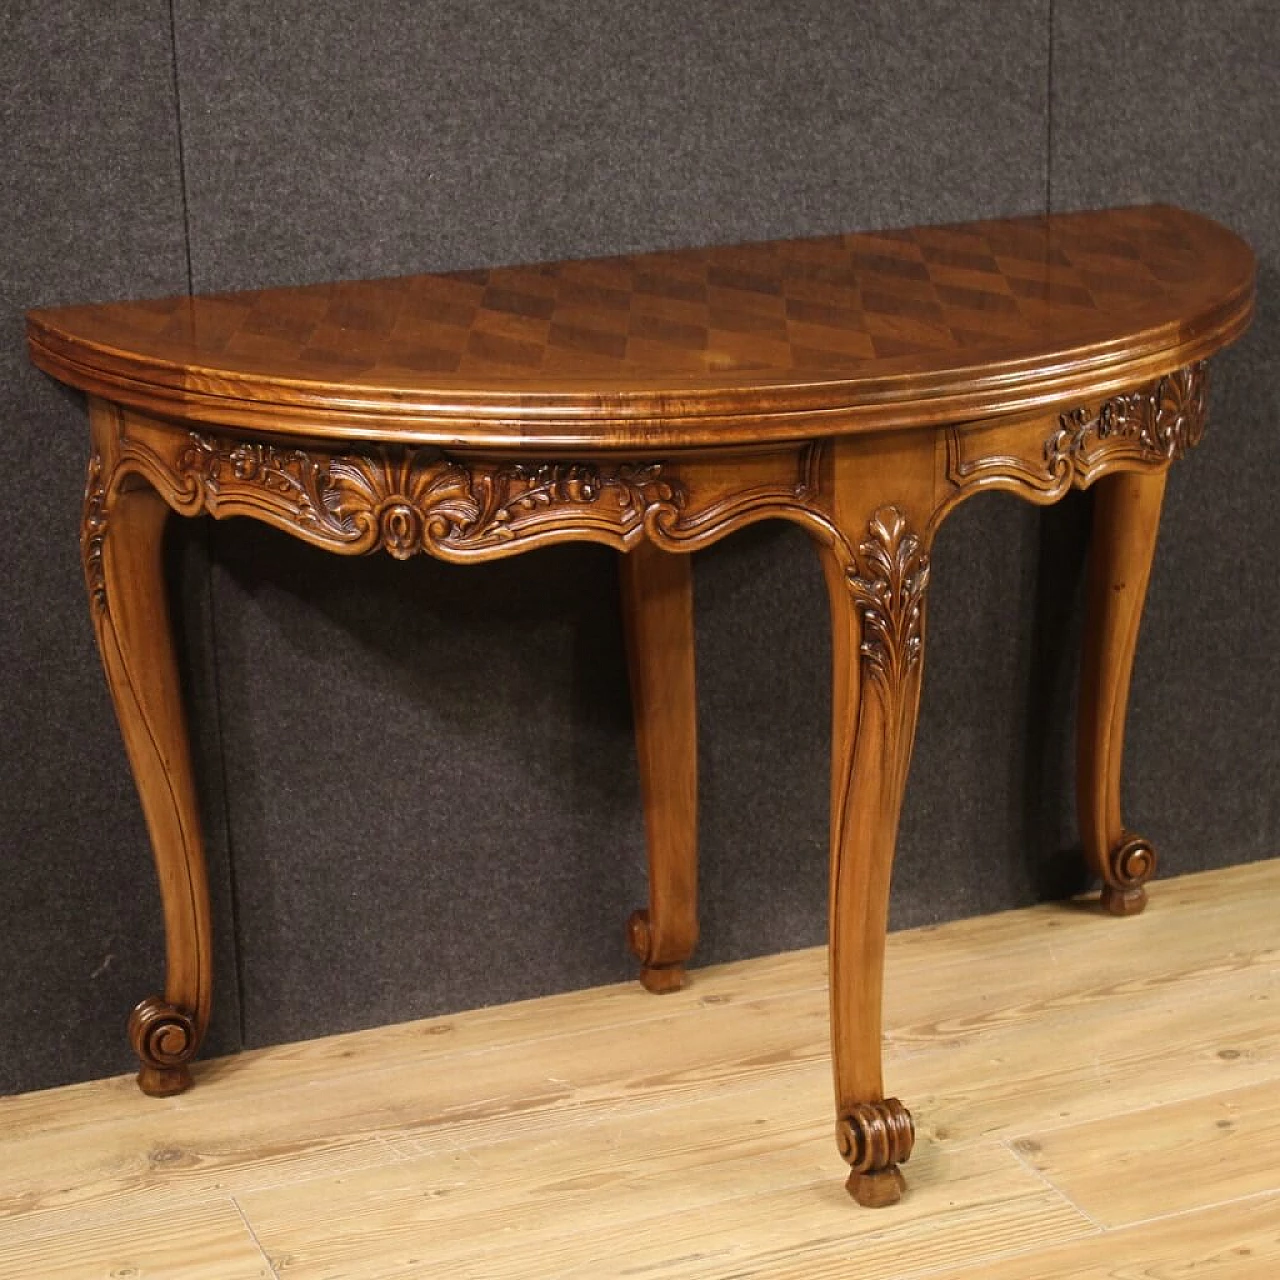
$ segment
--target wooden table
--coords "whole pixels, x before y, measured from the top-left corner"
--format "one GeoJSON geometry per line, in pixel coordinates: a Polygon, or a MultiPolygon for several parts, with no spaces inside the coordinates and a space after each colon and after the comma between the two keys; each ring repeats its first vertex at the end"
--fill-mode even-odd
{"type": "Polygon", "coordinates": [[[604,543],[623,553],[623,598],[648,842],[650,901],[628,924],[649,990],[676,989],[697,940],[694,658],[689,553],[759,519],[790,519],[811,534],[828,582],[834,654],[830,911],[830,977],[837,1134],[854,1198],[871,1206],[897,1201],[915,1133],[907,1108],[882,1090],[882,972],[891,866],[918,705],[932,541],[944,516],[973,494],[996,488],[1049,504],[1074,487],[1096,486],[1079,730],[1078,789],[1082,844],[1113,914],[1141,911],[1156,854],[1120,817],[1120,763],[1130,671],[1169,465],[1203,435],[1207,358],[1245,331],[1253,311],[1254,263],[1249,247],[1216,223],[1160,206],[221,295],[44,310],[27,317],[31,359],[49,374],[88,393],[92,446],[82,524],[83,560],[97,638],[147,820],[163,895],[167,948],[165,994],[141,1001],[129,1020],[145,1093],[185,1090],[211,1007],[210,913],[204,854],[161,561],[161,532],[170,513],[252,516],[337,553],[429,554],[453,562],[483,561],[573,539],[604,543]]]}

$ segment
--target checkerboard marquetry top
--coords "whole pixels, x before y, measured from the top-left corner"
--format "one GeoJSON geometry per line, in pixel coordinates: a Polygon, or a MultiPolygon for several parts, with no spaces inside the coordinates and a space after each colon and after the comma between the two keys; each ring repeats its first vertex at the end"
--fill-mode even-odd
{"type": "MultiPolygon", "coordinates": [[[[829,935],[836,1138],[855,1200],[874,1207],[898,1200],[916,1134],[909,1109],[884,1091],[881,1056],[883,960],[892,862],[919,701],[933,536],[947,514],[975,495],[1000,489],[1044,505],[1077,488],[1095,490],[1079,705],[1076,790],[1082,851],[1105,910],[1120,916],[1142,910],[1157,853],[1122,821],[1120,772],[1127,691],[1168,469],[1204,435],[1208,359],[1246,330],[1254,304],[1252,252],[1225,227],[1173,207],[1153,206],[300,287],[41,310],[28,315],[30,357],[50,375],[88,392],[91,445],[81,527],[82,562],[98,644],[142,802],[162,892],[167,945],[164,988],[135,1007],[128,1028],[147,1094],[185,1090],[212,1008],[211,920],[200,816],[166,591],[162,532],[169,515],[254,518],[331,552],[481,561],[574,540],[618,550],[648,854],[648,905],[629,916],[626,933],[649,991],[679,989],[698,937],[696,733],[691,555],[758,519],[787,519],[811,535],[828,586],[833,663],[829,935]]],[[[512,831],[531,870],[557,855],[554,832],[512,831]]],[[[341,750],[329,734],[314,749],[341,750]]]]}
{"type": "Polygon", "coordinates": [[[33,356],[51,374],[144,408],[251,428],[358,436],[389,432],[420,443],[493,443],[536,436],[549,445],[723,443],[746,432],[762,440],[950,420],[1047,403],[1087,372],[1098,385],[1118,383],[1159,365],[1196,359],[1196,342],[1246,322],[1252,291],[1252,259],[1248,248],[1221,226],[1177,209],[1157,206],[877,232],[41,311],[29,322],[33,356]]]}

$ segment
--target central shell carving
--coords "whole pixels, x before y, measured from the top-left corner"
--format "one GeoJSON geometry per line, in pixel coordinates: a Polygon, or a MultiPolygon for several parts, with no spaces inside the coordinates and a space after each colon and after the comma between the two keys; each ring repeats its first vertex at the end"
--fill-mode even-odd
{"type": "Polygon", "coordinates": [[[612,466],[566,462],[477,464],[473,467],[433,449],[382,448],[364,454],[330,455],[193,434],[178,463],[179,472],[199,478],[211,509],[228,493],[243,497],[246,490],[283,503],[298,526],[320,532],[328,542],[382,548],[401,560],[423,551],[477,549],[515,539],[522,524],[543,515],[570,514],[604,504],[623,531],[639,523],[656,507],[673,514],[682,508],[687,497],[679,483],[666,477],[661,462],[623,463],[612,466]]]}

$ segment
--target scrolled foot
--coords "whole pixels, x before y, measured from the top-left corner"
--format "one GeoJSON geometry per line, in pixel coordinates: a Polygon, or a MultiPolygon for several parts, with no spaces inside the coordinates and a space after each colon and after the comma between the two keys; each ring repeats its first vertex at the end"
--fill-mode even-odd
{"type": "Polygon", "coordinates": [[[191,1086],[192,1081],[187,1064],[198,1048],[198,1040],[193,1019],[189,1014],[157,997],[147,997],[135,1007],[129,1018],[129,1039],[142,1065],[137,1078],[141,1091],[151,1096],[168,1096],[182,1092],[191,1086]]]}
{"type": "Polygon", "coordinates": [[[1157,858],[1154,848],[1143,837],[1127,835],[1108,855],[1108,877],[1100,898],[1104,909],[1114,916],[1126,916],[1141,913],[1148,899],[1144,885],[1156,872],[1157,858]]]}
{"type": "Polygon", "coordinates": [[[882,1208],[898,1203],[906,1189],[905,1179],[896,1164],[870,1175],[851,1172],[846,1183],[846,1188],[851,1197],[861,1206],[867,1208],[882,1208]]]}
{"type": "Polygon", "coordinates": [[[914,1143],[914,1124],[910,1113],[898,1099],[891,1098],[878,1102],[858,1104],[837,1123],[837,1140],[841,1154],[852,1170],[846,1186],[851,1196],[864,1207],[884,1207],[898,1202],[907,1185],[897,1165],[909,1159],[914,1143]]]}
{"type": "Polygon", "coordinates": [[[647,910],[636,910],[628,919],[626,928],[628,948],[641,962],[639,980],[646,990],[655,994],[664,994],[682,989],[685,983],[685,967],[680,963],[655,965],[648,962],[652,952],[652,937],[647,910]]]}

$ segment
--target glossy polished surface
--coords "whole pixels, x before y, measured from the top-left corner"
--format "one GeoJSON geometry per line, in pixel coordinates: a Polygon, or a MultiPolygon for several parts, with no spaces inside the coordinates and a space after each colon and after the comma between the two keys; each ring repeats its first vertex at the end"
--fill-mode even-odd
{"type": "Polygon", "coordinates": [[[688,445],[807,438],[894,425],[920,425],[1044,405],[1088,387],[1101,392],[1199,359],[1242,331],[1252,311],[1254,256],[1239,238],[1209,220],[1166,205],[367,281],[44,310],[29,314],[29,338],[35,363],[62,380],[123,404],[192,420],[270,431],[483,446],[525,441],[554,446],[688,445]]]}

